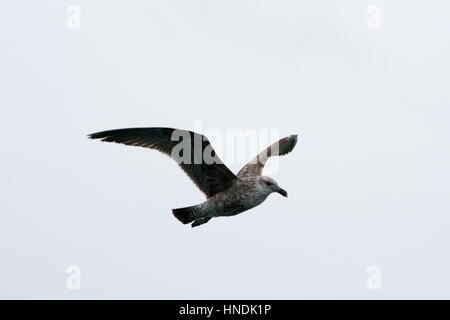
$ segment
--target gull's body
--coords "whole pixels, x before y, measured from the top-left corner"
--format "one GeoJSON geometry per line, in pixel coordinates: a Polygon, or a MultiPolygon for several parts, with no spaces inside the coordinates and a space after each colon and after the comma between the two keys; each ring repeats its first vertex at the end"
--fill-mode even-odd
{"type": "Polygon", "coordinates": [[[173,139],[174,131],[186,134],[192,142],[191,154],[189,156],[190,161],[181,162],[176,158],[180,166],[207,197],[206,201],[197,205],[172,210],[176,218],[185,224],[192,222],[192,228],[207,222],[213,217],[232,216],[250,209],[262,203],[271,193],[276,192],[287,197],[287,192],[278,186],[272,178],[261,175],[263,167],[270,156],[287,154],[294,148],[297,141],[297,136],[293,135],[282,139],[269,147],[254,158],[235,175],[224,165],[215,153],[206,137],[189,131],[167,128],[131,128],[106,131],[89,135],[90,138],[105,141],[145,147],[156,149],[175,158],[172,151],[179,142],[173,139]],[[207,150],[211,153],[214,162],[207,161],[195,162],[198,156],[202,157],[207,150]],[[201,148],[194,148],[194,141],[201,141],[201,148]]]}
{"type": "MultiPolygon", "coordinates": [[[[232,216],[241,213],[261,204],[273,191],[269,188],[264,187],[265,182],[262,181],[265,177],[256,176],[239,179],[237,179],[234,185],[228,189],[215,195],[204,202],[198,205],[191,207],[190,213],[187,217],[189,221],[191,218],[194,222],[193,226],[196,226],[205,223],[214,217],[225,216],[232,216]]],[[[174,209],[174,214],[176,214],[178,209],[174,209]]]]}

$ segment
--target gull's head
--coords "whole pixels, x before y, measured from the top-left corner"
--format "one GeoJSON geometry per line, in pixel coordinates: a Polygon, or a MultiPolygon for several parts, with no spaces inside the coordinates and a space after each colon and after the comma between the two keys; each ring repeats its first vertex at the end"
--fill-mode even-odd
{"type": "Polygon", "coordinates": [[[273,179],[269,177],[265,176],[261,176],[259,180],[260,186],[269,193],[275,192],[280,194],[285,197],[289,196],[288,195],[286,191],[280,187],[278,186],[277,182],[273,179]]]}

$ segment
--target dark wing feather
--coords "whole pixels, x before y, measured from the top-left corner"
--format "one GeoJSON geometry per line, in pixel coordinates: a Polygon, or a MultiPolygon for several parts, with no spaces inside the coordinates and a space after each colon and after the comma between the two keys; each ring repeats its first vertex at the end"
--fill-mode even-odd
{"type": "Polygon", "coordinates": [[[297,142],[297,135],[292,135],[279,140],[263,151],[254,158],[240,170],[237,176],[241,178],[251,176],[257,176],[261,175],[265,164],[269,157],[277,155],[281,156],[286,154],[292,151],[295,146],[297,142]]]}
{"type": "MultiPolygon", "coordinates": [[[[138,146],[155,149],[170,156],[178,162],[180,166],[184,171],[208,198],[231,187],[234,181],[237,177],[225,166],[212,148],[207,138],[200,134],[189,131],[170,128],[158,128],[132,128],[112,130],[90,134],[88,137],[92,139],[100,139],[101,141],[121,143],[127,145],[138,146]],[[190,150],[189,161],[179,162],[180,158],[174,158],[172,155],[172,149],[185,139],[185,137],[189,137],[191,145],[190,150]],[[208,148],[207,153],[211,155],[214,161],[204,161],[203,156],[206,148],[208,148]],[[180,140],[173,140],[173,132],[177,130],[177,136],[181,135],[180,140]],[[201,148],[193,145],[198,142],[201,148]]],[[[178,155],[182,155],[183,149],[178,155]]]]}

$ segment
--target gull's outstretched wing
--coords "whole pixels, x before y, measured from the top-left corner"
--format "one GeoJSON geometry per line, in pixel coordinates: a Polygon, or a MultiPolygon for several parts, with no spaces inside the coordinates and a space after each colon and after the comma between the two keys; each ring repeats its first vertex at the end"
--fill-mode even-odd
{"type": "Polygon", "coordinates": [[[120,143],[126,145],[139,146],[154,149],[166,154],[173,158],[198,187],[208,198],[231,187],[233,183],[237,178],[222,162],[215,152],[207,138],[200,134],[189,131],[170,128],[132,128],[112,130],[90,134],[88,137],[92,139],[99,139],[103,141],[120,143]]]}
{"type": "Polygon", "coordinates": [[[259,154],[254,158],[240,170],[237,176],[241,178],[244,177],[261,175],[265,164],[269,157],[277,155],[281,156],[286,154],[292,151],[295,146],[297,142],[297,135],[291,135],[280,140],[276,142],[266,149],[259,154]]]}

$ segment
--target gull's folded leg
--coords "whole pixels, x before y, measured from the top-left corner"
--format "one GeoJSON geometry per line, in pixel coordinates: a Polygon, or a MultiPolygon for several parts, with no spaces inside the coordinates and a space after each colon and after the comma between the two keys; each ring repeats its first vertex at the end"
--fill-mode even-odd
{"type": "Polygon", "coordinates": [[[196,227],[203,224],[208,222],[211,218],[209,217],[205,218],[201,218],[194,221],[191,226],[194,227],[196,227]]]}

